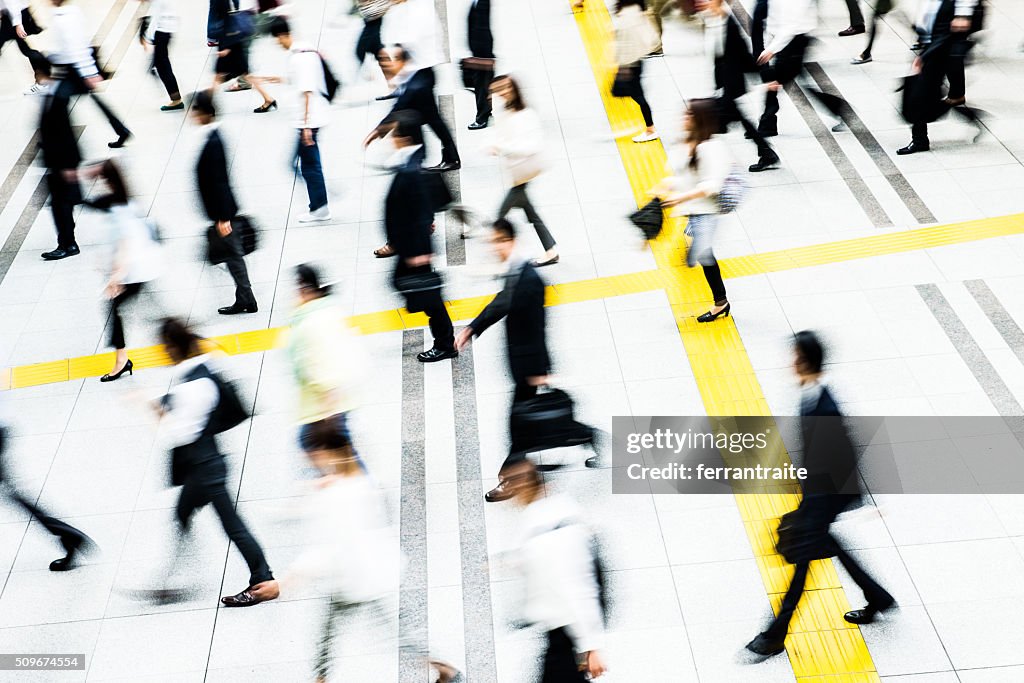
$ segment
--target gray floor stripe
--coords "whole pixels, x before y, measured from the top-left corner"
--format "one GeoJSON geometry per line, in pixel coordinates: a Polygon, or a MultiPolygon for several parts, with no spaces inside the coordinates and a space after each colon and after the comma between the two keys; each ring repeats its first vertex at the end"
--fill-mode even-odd
{"type": "Polygon", "coordinates": [[[868,187],[830,131],[811,104],[803,90],[793,81],[784,87],[798,111],[850,190],[856,200],[875,227],[892,227],[893,222],[868,187]]]}
{"type": "Polygon", "coordinates": [[[0,188],[0,212],[5,208],[31,165],[38,152],[38,131],[32,137],[11,169],[0,188]]]}
{"type": "MultiPolygon", "coordinates": [[[[422,330],[405,330],[403,337],[401,424],[402,448],[400,509],[400,544],[407,563],[401,582],[399,598],[400,606],[399,633],[402,640],[428,634],[426,516],[425,461],[425,386],[423,365],[416,359],[416,354],[424,350],[424,334],[422,330]]],[[[426,675],[422,660],[413,654],[399,651],[399,680],[403,683],[423,683],[426,675]]]]}
{"type": "Polygon", "coordinates": [[[467,347],[452,363],[456,441],[457,484],[462,572],[462,588],[467,680],[476,683],[496,683],[495,648],[484,503],[481,490],[480,448],[474,367],[471,347],[467,347]]]}
{"type": "Polygon", "coordinates": [[[442,28],[442,44],[444,57],[446,63],[451,61],[451,52],[448,19],[448,15],[447,0],[434,0],[435,8],[437,14],[442,28]]]}
{"type": "MultiPolygon", "coordinates": [[[[785,90],[817,140],[824,150],[866,215],[875,227],[892,227],[893,223],[831,133],[829,127],[825,125],[797,83],[791,82],[785,86],[785,90]]],[[[749,34],[750,17],[745,7],[737,0],[730,0],[729,4],[744,30],[749,34]]]]}
{"type": "Polygon", "coordinates": [[[109,11],[93,38],[92,45],[99,46],[105,41],[110,31],[116,23],[123,9],[126,4],[127,0],[116,0],[109,11]]]}
{"type": "MultiPolygon", "coordinates": [[[[462,229],[462,225],[450,215],[446,215],[444,228],[446,257],[448,266],[458,266],[466,264],[465,240],[461,239],[459,235],[462,229]]],[[[456,124],[455,119],[453,94],[438,96],[438,105],[441,116],[445,123],[454,134],[456,124]]],[[[462,203],[461,186],[461,171],[441,174],[453,198],[453,203],[458,205],[462,203]]]]}
{"type": "Polygon", "coordinates": [[[983,280],[971,280],[964,283],[966,287],[975,299],[990,321],[1019,360],[1024,365],[1024,332],[988,286],[983,280]]]}
{"type": "Polygon", "coordinates": [[[918,293],[929,307],[932,313],[1001,416],[1018,416],[1024,414],[1023,409],[950,304],[935,284],[916,285],[918,293]]]}
{"type": "MultiPolygon", "coordinates": [[[[909,210],[918,223],[933,223],[937,220],[932,213],[873,135],[854,111],[851,109],[844,117],[847,126],[909,210]]],[[[842,97],[841,93],[819,64],[815,62],[809,62],[805,67],[822,91],[842,97]]]]}
{"type": "Polygon", "coordinates": [[[140,19],[148,12],[148,6],[144,4],[140,4],[136,10],[124,33],[119,40],[114,49],[103,64],[103,68],[112,76],[115,74],[128,50],[131,45],[137,38],[140,19]]]}

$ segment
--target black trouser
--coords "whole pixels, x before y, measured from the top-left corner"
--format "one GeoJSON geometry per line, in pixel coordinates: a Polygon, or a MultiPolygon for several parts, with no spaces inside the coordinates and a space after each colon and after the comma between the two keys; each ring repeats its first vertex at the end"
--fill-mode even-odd
{"type": "MultiPolygon", "coordinates": [[[[778,614],[765,633],[772,640],[781,641],[785,638],[791,620],[803,592],[810,563],[801,563],[796,565],[794,576],[784,597],[778,614]]],[[[866,573],[862,567],[843,549],[839,548],[836,557],[863,592],[868,605],[874,606],[887,604],[892,600],[892,596],[866,573]]]]}
{"type": "Polygon", "coordinates": [[[170,63],[168,49],[172,34],[158,31],[154,36],[154,47],[153,64],[171,100],[176,101],[181,99],[178,84],[170,63]]]}
{"type": "Polygon", "coordinates": [[[864,25],[864,18],[859,6],[858,0],[845,0],[848,9],[850,21],[850,25],[854,27],[864,25]]]}
{"type": "Polygon", "coordinates": [[[866,56],[870,56],[876,38],[878,21],[887,14],[892,9],[893,3],[889,0],[875,0],[875,6],[872,13],[868,36],[868,41],[862,55],[866,56]]]}
{"type": "Polygon", "coordinates": [[[0,52],[2,52],[5,43],[9,40],[14,40],[18,46],[20,52],[32,63],[38,63],[39,60],[45,60],[42,54],[28,45],[27,41],[17,36],[14,27],[6,13],[3,13],[0,23],[0,52]]]}
{"type": "Polygon", "coordinates": [[[196,473],[185,480],[176,509],[176,516],[182,533],[188,530],[192,514],[207,504],[212,504],[226,534],[243,556],[250,571],[249,587],[274,579],[262,549],[238,514],[228,494],[223,477],[206,478],[202,473],[196,473]]]}
{"type": "MultiPolygon", "coordinates": [[[[762,71],[762,79],[767,82],[776,81],[783,86],[794,80],[802,71],[809,40],[808,35],[796,35],[786,47],[775,56],[774,65],[762,71]]],[[[767,90],[765,96],[765,107],[758,126],[763,131],[775,131],[777,127],[777,114],[779,110],[778,95],[777,91],[767,90]]],[[[843,98],[809,87],[804,89],[819,101],[836,116],[840,118],[849,106],[843,98]]]]}
{"type": "Polygon", "coordinates": [[[244,252],[242,248],[241,239],[237,231],[233,229],[230,234],[223,238],[230,255],[225,262],[235,284],[235,305],[249,307],[257,305],[256,299],[252,290],[244,259],[244,252]]]}
{"type": "Polygon", "coordinates": [[[118,350],[124,349],[126,346],[123,323],[120,312],[120,308],[129,300],[137,296],[143,287],[143,283],[129,283],[124,285],[122,291],[116,296],[110,300],[111,328],[110,345],[114,348],[118,350]]]}
{"type": "MultiPolygon", "coordinates": [[[[433,347],[447,351],[454,348],[455,342],[454,327],[443,299],[441,289],[427,291],[406,295],[407,306],[412,305],[409,301],[410,297],[414,297],[416,309],[426,314],[428,318],[428,323],[433,339],[433,347]]],[[[404,258],[399,253],[399,261],[394,272],[392,281],[396,288],[399,277],[418,272],[430,272],[430,265],[411,267],[404,264],[404,258]]]]}
{"type": "Polygon", "coordinates": [[[533,225],[545,251],[549,251],[556,246],[556,242],[527,195],[528,181],[509,188],[499,208],[497,218],[504,218],[513,208],[520,207],[526,215],[529,222],[533,225]]]}
{"type": "Polygon", "coordinates": [[[31,517],[35,519],[50,533],[58,537],[65,550],[69,552],[79,546],[86,538],[85,534],[68,524],[48,515],[40,508],[25,498],[13,488],[6,478],[4,463],[4,454],[6,447],[7,436],[5,428],[0,427],[0,492],[6,491],[14,503],[26,511],[31,517]]]}
{"type": "MultiPolygon", "coordinates": [[[[538,385],[530,384],[525,377],[515,379],[512,409],[518,403],[531,399],[537,395],[539,389],[538,385]]],[[[512,463],[523,455],[523,447],[515,441],[515,433],[511,427],[511,409],[510,411],[510,449],[509,453],[501,467],[501,470],[512,463]]]]}
{"type": "Polygon", "coordinates": [[[563,627],[547,633],[547,646],[544,656],[541,683],[585,683],[588,679],[579,669],[576,658],[576,653],[572,639],[563,627]]]}
{"type": "MultiPolygon", "coordinates": [[[[68,181],[62,176],[63,170],[49,170],[46,178],[51,197],[51,210],[57,234],[57,248],[66,248],[76,245],[75,234],[74,208],[81,200],[80,189],[76,181],[68,181]]],[[[61,102],[54,102],[51,106],[60,106],[61,102]]]]}
{"type": "Polygon", "coordinates": [[[719,108],[720,122],[724,131],[730,123],[739,122],[746,134],[757,146],[759,156],[765,156],[774,150],[757,128],[742,112],[735,99],[724,93],[719,99],[719,108]]]}
{"type": "MultiPolygon", "coordinates": [[[[952,99],[963,97],[965,93],[964,57],[967,51],[967,42],[955,37],[948,37],[939,45],[930,50],[926,49],[922,56],[921,77],[923,82],[922,89],[927,93],[926,98],[937,103],[942,98],[943,79],[949,80],[948,97],[952,99]]],[[[937,109],[935,119],[939,118],[951,109],[968,121],[974,122],[977,118],[973,111],[964,106],[952,107],[936,104],[937,109]]],[[[912,140],[919,145],[929,145],[927,122],[922,121],[912,125],[912,140]]]]}
{"type": "Polygon", "coordinates": [[[379,57],[379,53],[383,46],[381,38],[382,17],[371,20],[365,20],[363,29],[357,41],[355,49],[355,53],[358,63],[362,65],[367,55],[373,56],[375,62],[379,57]]]}
{"type": "Polygon", "coordinates": [[[755,60],[759,57],[764,50],[764,33],[768,12],[768,0],[756,0],[750,23],[750,34],[752,45],[752,50],[755,60]]]}
{"type": "Polygon", "coordinates": [[[653,117],[650,105],[647,101],[642,86],[642,79],[643,63],[639,62],[636,64],[628,67],[632,73],[632,77],[630,83],[630,97],[639,105],[645,124],[648,128],[653,127],[653,117]]]}
{"type": "Polygon", "coordinates": [[[66,65],[64,69],[65,75],[58,86],[55,94],[56,98],[67,100],[73,95],[91,94],[91,98],[99,108],[115,133],[120,137],[127,137],[130,133],[129,129],[123,123],[98,95],[89,89],[81,75],[73,65],[66,65]]]}
{"type": "Polygon", "coordinates": [[[486,123],[489,119],[492,113],[492,109],[490,91],[490,85],[494,76],[494,71],[490,70],[478,70],[473,72],[473,87],[476,105],[476,114],[475,121],[478,123],[486,123]]]}
{"type": "Polygon", "coordinates": [[[723,278],[721,272],[720,266],[717,262],[712,265],[702,265],[703,272],[712,294],[716,306],[726,305],[727,301],[727,296],[723,278]]]}
{"type": "MultiPolygon", "coordinates": [[[[431,129],[441,142],[442,148],[442,162],[459,162],[459,156],[454,139],[447,125],[444,121],[437,106],[436,99],[432,96],[425,111],[420,112],[424,123],[431,129]]],[[[436,83],[434,68],[429,68],[430,87],[432,91],[436,83]]]]}

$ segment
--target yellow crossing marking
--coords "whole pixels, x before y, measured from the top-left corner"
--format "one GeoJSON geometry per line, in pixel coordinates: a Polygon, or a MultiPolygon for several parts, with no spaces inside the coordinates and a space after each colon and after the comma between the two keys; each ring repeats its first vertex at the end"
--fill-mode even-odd
{"type": "MultiPolygon", "coordinates": [[[[708,287],[697,270],[678,268],[685,243],[679,232],[681,220],[670,219],[663,236],[653,244],[656,261],[669,282],[668,291],[677,325],[708,415],[771,415],[733,319],[725,318],[709,324],[696,324],[694,313],[704,311],[710,302],[708,287]]],[[[787,648],[795,675],[801,680],[858,681],[878,680],[876,671],[859,628],[844,621],[842,615],[850,608],[830,560],[819,561],[808,577],[807,590],[790,626],[787,648]]],[[[922,236],[883,236],[735,259],[722,267],[734,277],[874,255],[880,247],[887,246],[892,253],[918,248],[922,240],[943,243],[963,236],[954,230],[938,228],[922,236]]],[[[793,570],[775,553],[777,518],[797,505],[798,496],[791,493],[758,493],[735,496],[773,608],[777,610],[793,570]]],[[[613,130],[622,131],[640,127],[639,109],[630,99],[611,97],[610,91],[616,68],[605,60],[613,28],[606,4],[595,1],[575,17],[613,130]]],[[[666,175],[666,153],[661,143],[635,143],[626,135],[617,139],[617,145],[638,206],[648,201],[647,191],[666,175]]],[[[998,235],[1012,224],[1019,230],[1019,221],[1008,220],[991,228],[998,235]]]]}

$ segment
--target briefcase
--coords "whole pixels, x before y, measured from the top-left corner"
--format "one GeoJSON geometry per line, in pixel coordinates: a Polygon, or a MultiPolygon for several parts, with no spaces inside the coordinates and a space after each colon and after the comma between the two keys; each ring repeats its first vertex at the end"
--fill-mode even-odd
{"type": "MultiPolygon", "coordinates": [[[[258,238],[255,224],[247,216],[239,215],[231,220],[232,231],[237,232],[241,242],[243,254],[248,255],[254,252],[258,245],[258,238]]],[[[207,240],[206,261],[213,265],[224,263],[231,255],[230,249],[217,229],[216,225],[212,225],[207,228],[206,236],[207,240]]]]}
{"type": "Polygon", "coordinates": [[[476,75],[481,72],[493,72],[495,67],[495,58],[467,57],[460,60],[460,68],[464,87],[471,89],[476,88],[476,75]]]}
{"type": "Polygon", "coordinates": [[[443,285],[443,279],[440,273],[431,269],[410,272],[396,275],[394,283],[396,288],[406,299],[406,310],[412,313],[421,312],[425,310],[424,302],[435,292],[439,292],[443,285]]]}
{"type": "Polygon", "coordinates": [[[836,556],[838,549],[837,544],[828,532],[829,520],[818,515],[809,507],[802,506],[786,514],[781,518],[777,531],[779,540],[776,544],[776,550],[792,565],[836,556]]]}
{"type": "Polygon", "coordinates": [[[526,400],[514,403],[512,407],[510,425],[513,452],[526,453],[556,448],[593,443],[594,429],[575,420],[573,399],[564,391],[559,389],[551,389],[526,400]]]}

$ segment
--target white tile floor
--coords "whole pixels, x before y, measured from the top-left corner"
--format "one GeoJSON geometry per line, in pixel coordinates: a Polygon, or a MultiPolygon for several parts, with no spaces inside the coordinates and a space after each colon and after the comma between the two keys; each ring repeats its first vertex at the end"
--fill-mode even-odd
{"type": "MultiPolygon", "coordinates": [[[[310,591],[247,611],[216,610],[216,597],[245,582],[245,564],[227,544],[211,510],[200,512],[184,567],[197,591],[185,604],[144,606],[125,595],[155,571],[170,540],[174,492],[165,489],[166,463],[153,423],[133,402],[133,392],[167,386],[167,370],[151,370],[110,386],[91,380],[17,390],[4,396],[13,425],[8,455],[21,490],[87,531],[102,549],[75,572],[58,575],[44,569],[57,552],[51,540],[19,510],[0,502],[0,642],[4,651],[86,653],[88,671],[61,675],[0,675],[5,680],[308,681],[320,600],[310,591]]],[[[334,217],[328,226],[298,226],[306,194],[287,163],[294,143],[286,112],[254,117],[252,94],[220,96],[234,182],[245,207],[263,227],[262,248],[248,263],[262,312],[243,320],[221,320],[213,311],[232,296],[228,273],[197,261],[203,223],[191,172],[199,137],[181,114],[160,114],[161,87],[145,73],[145,54],[132,41],[105,96],[136,132],[137,140],[119,155],[138,201],[162,226],[167,272],[142,297],[127,325],[131,346],[154,344],[154,321],[168,311],[186,316],[208,335],[286,324],[292,303],[289,267],[315,259],[338,281],[339,299],[353,314],[392,308],[400,303],[387,284],[389,267],[368,253],[381,242],[380,203],[388,179],[369,165],[385,152],[359,149],[362,136],[389,108],[367,100],[383,86],[361,80],[349,55],[359,25],[330,23],[342,3],[307,0],[296,7],[298,32],[318,40],[347,85],[321,142],[334,217]]],[[[819,329],[832,344],[831,379],[846,412],[856,415],[996,415],[984,383],[914,287],[935,283],[1017,402],[1024,405],[1024,364],[963,282],[982,278],[1018,326],[1024,323],[1024,237],[1016,236],[733,280],[728,285],[739,331],[770,406],[778,414],[792,414],[796,400],[786,339],[797,329],[819,329]]],[[[550,481],[580,499],[606,540],[617,605],[607,650],[615,681],[794,681],[786,657],[751,666],[738,651],[769,615],[769,605],[733,498],[612,496],[609,471],[578,468],[578,453],[551,454],[574,463],[550,481]]],[[[1024,603],[1024,495],[884,496],[837,523],[836,534],[897,597],[901,609],[862,632],[885,683],[1000,683],[1024,679],[1020,611],[1024,603]]],[[[502,69],[518,73],[544,122],[551,167],[530,189],[559,243],[563,261],[543,273],[551,284],[655,268],[625,219],[633,200],[568,2],[495,2],[494,23],[502,69]]],[[[846,23],[841,3],[823,5],[816,58],[939,223],[1022,212],[1024,137],[1019,111],[1024,59],[1019,52],[1024,2],[993,0],[988,30],[968,72],[969,99],[990,114],[978,144],[966,144],[967,128],[952,120],[932,127],[933,153],[896,158],[909,135],[894,106],[893,83],[907,71],[909,34],[896,17],[881,27],[872,65],[850,66],[862,39],[833,37],[846,23]]],[[[576,395],[583,420],[609,430],[612,415],[702,414],[705,410],[663,291],[550,309],[550,341],[561,382],[576,395]]],[[[722,221],[720,256],[741,255],[920,227],[852,133],[838,132],[835,139],[895,225],[876,229],[802,118],[784,96],[777,147],[783,168],[751,177],[755,190],[736,214],[722,221]]],[[[53,245],[53,224],[45,207],[35,219],[0,285],[0,361],[20,365],[105,351],[106,319],[94,257],[98,218],[82,211],[79,232],[84,257],[53,264],[37,256],[53,245]]],[[[229,369],[256,404],[257,417],[225,439],[239,504],[277,569],[294,559],[302,536],[286,518],[307,470],[294,442],[290,380],[285,359],[274,351],[231,359],[229,369]]],[[[456,445],[451,369],[445,364],[425,369],[427,602],[431,646],[460,664],[481,638],[465,631],[456,445]]],[[[402,334],[388,332],[367,343],[375,378],[353,420],[353,433],[398,518],[401,475],[402,334]]],[[[517,683],[534,677],[535,633],[509,630],[518,600],[514,574],[501,557],[516,526],[514,511],[489,505],[480,521],[487,527],[497,681],[517,683]]],[[[666,21],[666,58],[647,63],[645,81],[660,130],[673,138],[684,98],[707,95],[711,88],[697,27],[675,18],[666,21]]],[[[508,388],[503,332],[496,328],[473,346],[478,428],[482,491],[490,487],[506,446],[508,388]]],[[[464,201],[487,215],[501,199],[502,180],[494,160],[483,153],[490,133],[465,131],[474,107],[452,67],[443,67],[438,92],[453,95],[464,201]]],[[[32,136],[38,102],[19,94],[29,83],[26,61],[10,45],[0,59],[0,176],[7,177],[32,136]]],[[[394,633],[372,628],[339,643],[336,680],[398,680],[394,633]]],[[[203,46],[205,2],[181,0],[183,23],[171,51],[183,91],[209,83],[210,53],[203,46]]],[[[449,297],[492,293],[494,282],[473,273],[489,260],[483,239],[465,242],[466,265],[449,268],[449,297]]],[[[86,159],[105,156],[109,129],[85,99],[73,111],[86,159]]],[[[0,240],[11,235],[42,175],[33,165],[0,208],[0,240]]],[[[452,56],[464,54],[466,0],[447,0],[452,56]]],[[[285,56],[268,40],[254,48],[255,71],[282,74],[285,56]]],[[[94,32],[114,4],[109,0],[77,0],[94,32]]],[[[104,55],[133,30],[126,9],[110,29],[104,55]]],[[[738,160],[753,160],[753,148],[736,130],[727,139],[738,160]]],[[[523,250],[539,254],[540,245],[527,228],[523,250]]],[[[741,104],[754,114],[761,98],[757,89],[741,104]]],[[[839,571],[853,603],[858,589],[839,571]]],[[[48,9],[33,3],[44,26],[48,9]]]]}

